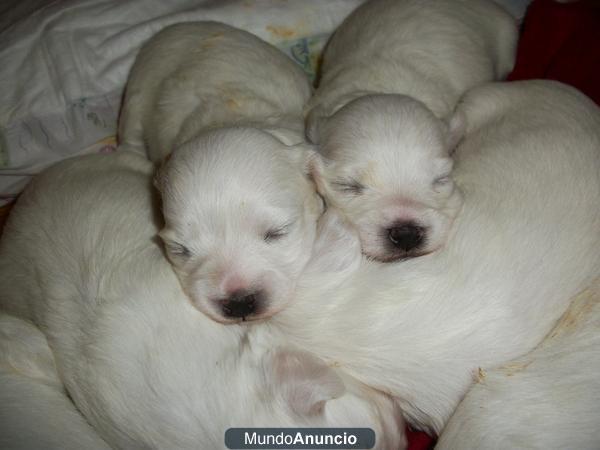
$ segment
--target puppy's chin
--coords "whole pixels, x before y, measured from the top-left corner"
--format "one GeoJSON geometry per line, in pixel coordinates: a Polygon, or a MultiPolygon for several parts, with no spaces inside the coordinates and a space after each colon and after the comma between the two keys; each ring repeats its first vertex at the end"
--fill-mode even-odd
{"type": "Polygon", "coordinates": [[[414,258],[426,255],[435,252],[440,247],[432,249],[425,249],[421,251],[409,252],[403,252],[399,253],[391,252],[372,253],[363,251],[363,256],[370,260],[382,263],[389,263],[400,262],[405,260],[414,258]]]}
{"type": "Polygon", "coordinates": [[[214,321],[218,323],[226,325],[243,324],[254,322],[256,322],[267,319],[273,315],[273,314],[266,315],[262,314],[254,316],[248,316],[244,318],[231,318],[218,314],[207,313],[202,311],[205,315],[214,321]]]}

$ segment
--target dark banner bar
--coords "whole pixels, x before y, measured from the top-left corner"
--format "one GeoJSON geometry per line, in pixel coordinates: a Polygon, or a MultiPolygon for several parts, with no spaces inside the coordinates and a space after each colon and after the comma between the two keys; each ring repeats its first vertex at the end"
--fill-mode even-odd
{"type": "Polygon", "coordinates": [[[374,447],[376,438],[373,430],[368,428],[229,428],[225,434],[225,445],[230,449],[309,449],[313,450],[330,449],[370,449],[374,447]]]}

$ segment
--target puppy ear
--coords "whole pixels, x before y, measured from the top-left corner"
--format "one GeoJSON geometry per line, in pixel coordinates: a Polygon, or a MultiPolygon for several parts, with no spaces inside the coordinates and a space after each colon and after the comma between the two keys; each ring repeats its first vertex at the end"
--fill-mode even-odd
{"type": "Polygon", "coordinates": [[[337,98],[336,102],[326,107],[324,104],[320,104],[309,111],[306,120],[306,136],[309,141],[314,144],[322,143],[325,134],[329,134],[331,125],[329,123],[336,114],[341,109],[358,98],[378,93],[366,90],[359,90],[350,92],[337,98]]]}
{"type": "Polygon", "coordinates": [[[359,238],[357,232],[353,226],[349,224],[335,208],[330,208],[319,218],[317,238],[313,246],[311,257],[306,267],[304,279],[306,283],[317,282],[321,287],[329,283],[340,283],[357,270],[360,265],[362,252],[359,238]]]}
{"type": "Polygon", "coordinates": [[[329,198],[329,188],[326,180],[325,173],[328,163],[324,157],[316,150],[316,146],[306,143],[295,145],[294,147],[299,151],[296,153],[301,159],[299,163],[303,166],[302,169],[307,177],[315,184],[317,192],[325,199],[329,198]]]}
{"type": "Polygon", "coordinates": [[[463,112],[459,110],[455,110],[451,117],[447,121],[447,128],[446,147],[449,155],[452,155],[457,146],[460,142],[464,136],[466,129],[466,118],[463,112]]]}
{"type": "Polygon", "coordinates": [[[157,169],[153,178],[153,184],[160,194],[164,193],[165,188],[168,181],[167,176],[166,166],[171,158],[172,153],[170,153],[165,156],[160,164],[159,164],[157,169]]]}
{"type": "Polygon", "coordinates": [[[166,185],[167,179],[165,171],[164,165],[161,165],[157,170],[153,178],[153,185],[161,195],[164,191],[164,186],[166,185]]]}
{"type": "Polygon", "coordinates": [[[306,163],[306,172],[309,177],[314,183],[319,194],[325,198],[328,198],[328,185],[325,178],[326,162],[322,155],[315,150],[309,152],[306,163]]]}
{"type": "Polygon", "coordinates": [[[306,352],[288,349],[281,349],[268,356],[268,365],[266,369],[268,380],[281,394],[292,410],[301,416],[321,414],[327,401],[341,396],[345,391],[344,383],[338,375],[320,359],[306,352]]]}
{"type": "Polygon", "coordinates": [[[292,147],[296,145],[298,141],[298,133],[294,131],[285,129],[278,127],[272,126],[274,127],[264,127],[263,130],[267,132],[277,139],[282,143],[287,146],[292,146],[292,147]]]}
{"type": "Polygon", "coordinates": [[[322,107],[315,107],[308,113],[306,121],[306,129],[305,134],[308,141],[314,144],[318,144],[320,139],[320,125],[326,118],[322,107]]]}
{"type": "Polygon", "coordinates": [[[318,193],[325,199],[331,198],[330,187],[326,176],[330,162],[314,147],[307,152],[305,167],[305,171],[308,177],[312,180],[316,187],[318,193]]]}

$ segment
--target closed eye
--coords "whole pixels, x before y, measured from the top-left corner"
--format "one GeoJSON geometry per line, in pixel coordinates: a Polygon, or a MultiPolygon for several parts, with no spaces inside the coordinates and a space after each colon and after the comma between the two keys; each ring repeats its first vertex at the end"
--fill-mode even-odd
{"type": "Polygon", "coordinates": [[[264,235],[263,238],[265,242],[272,242],[280,239],[288,234],[291,223],[289,223],[282,226],[269,229],[264,235]]]}
{"type": "Polygon", "coordinates": [[[446,175],[447,176],[442,176],[435,179],[432,187],[434,191],[439,192],[444,192],[451,188],[452,184],[452,180],[450,176],[446,175]]]}
{"type": "Polygon", "coordinates": [[[169,252],[170,253],[175,256],[178,256],[183,258],[187,258],[191,256],[191,251],[185,246],[179,243],[175,242],[167,242],[166,246],[169,252]]]}
{"type": "Polygon", "coordinates": [[[335,189],[341,192],[350,194],[357,195],[361,194],[366,187],[359,182],[353,179],[349,180],[343,180],[333,181],[332,184],[335,189]]]}

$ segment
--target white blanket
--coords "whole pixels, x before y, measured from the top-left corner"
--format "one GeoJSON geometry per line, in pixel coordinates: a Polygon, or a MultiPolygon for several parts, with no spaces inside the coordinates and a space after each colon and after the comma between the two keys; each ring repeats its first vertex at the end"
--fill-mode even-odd
{"type": "Polygon", "coordinates": [[[7,199],[19,192],[30,176],[56,161],[81,152],[98,150],[93,144],[115,133],[119,104],[129,69],[141,44],[166,25],[182,21],[215,20],[248,30],[281,48],[312,74],[316,57],[330,33],[362,0],[241,0],[237,1],[183,0],[168,2],[160,0],[69,0],[51,3],[2,31],[0,35],[0,179],[0,197],[7,199]]]}

